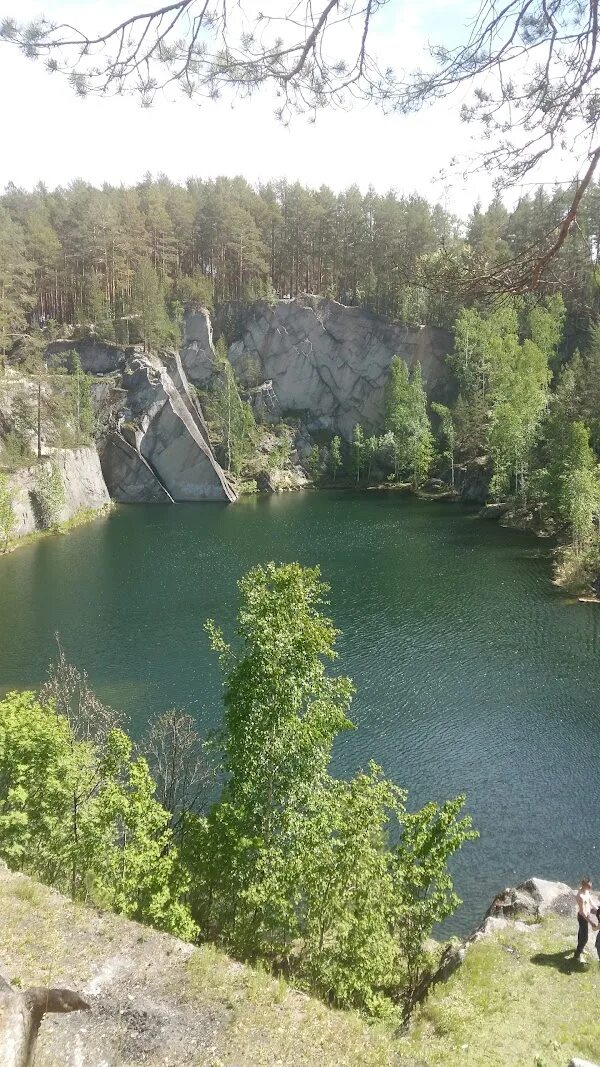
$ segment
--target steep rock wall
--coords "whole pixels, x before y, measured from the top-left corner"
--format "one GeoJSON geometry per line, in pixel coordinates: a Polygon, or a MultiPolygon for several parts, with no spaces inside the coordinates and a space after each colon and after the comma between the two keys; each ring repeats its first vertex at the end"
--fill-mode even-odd
{"type": "MultiPolygon", "coordinates": [[[[392,359],[397,354],[411,366],[420,361],[428,392],[433,399],[446,400],[451,386],[445,360],[451,348],[451,335],[446,331],[425,327],[409,327],[386,321],[359,307],[348,307],[324,298],[305,296],[290,300],[281,300],[274,304],[258,303],[239,314],[236,325],[241,337],[229,348],[229,357],[240,379],[250,384],[270,383],[272,403],[283,413],[300,414],[309,430],[329,430],[350,439],[353,426],[359,421],[368,432],[381,431],[384,412],[384,392],[392,359]]],[[[211,380],[211,331],[200,313],[189,318],[182,357],[191,379],[201,385],[211,380]]]]}
{"type": "Polygon", "coordinates": [[[213,453],[204,417],[190,389],[179,355],[159,356],[137,352],[128,359],[120,379],[118,409],[114,414],[113,425],[102,450],[103,471],[113,498],[123,502],[168,502],[210,500],[234,501],[235,495],[213,453]]]}
{"type": "Polygon", "coordinates": [[[214,455],[203,414],[191,388],[179,353],[152,354],[143,352],[139,347],[122,348],[104,341],[55,341],[47,350],[49,356],[76,349],[85,371],[95,376],[93,397],[102,430],[99,448],[102,472],[112,498],[120,502],[144,503],[210,500],[234,501],[235,495],[214,455]]]}
{"type": "Polygon", "coordinates": [[[66,522],[82,511],[100,510],[110,503],[110,496],[104,480],[97,451],[93,446],[73,449],[56,450],[41,463],[18,471],[8,477],[15,494],[13,508],[16,518],[15,537],[21,537],[40,529],[39,510],[36,504],[36,490],[41,466],[49,466],[51,462],[55,464],[60,474],[64,490],[65,504],[60,515],[60,522],[66,522]]]}

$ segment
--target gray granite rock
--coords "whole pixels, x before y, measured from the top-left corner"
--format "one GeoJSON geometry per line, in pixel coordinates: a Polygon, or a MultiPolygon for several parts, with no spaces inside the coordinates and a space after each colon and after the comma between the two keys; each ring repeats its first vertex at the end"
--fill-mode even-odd
{"type": "Polygon", "coordinates": [[[108,436],[103,451],[103,466],[110,490],[116,499],[140,502],[193,501],[204,500],[235,500],[235,495],[213,453],[205,420],[191,390],[179,354],[170,354],[159,357],[153,354],[136,353],[128,362],[122,375],[123,401],[118,413],[116,429],[108,436]]]}
{"type": "Polygon", "coordinates": [[[36,505],[36,490],[41,468],[52,463],[57,467],[63,484],[65,502],[60,515],[60,522],[65,522],[76,516],[78,512],[100,510],[110,503],[110,496],[102,472],[98,454],[94,446],[71,449],[51,449],[42,462],[9,474],[9,483],[15,494],[13,508],[17,522],[12,536],[20,537],[40,529],[39,511],[36,505]]]}
{"type": "Polygon", "coordinates": [[[326,430],[350,439],[354,424],[360,422],[368,433],[381,431],[384,412],[384,392],[392,359],[397,354],[410,365],[420,361],[429,394],[435,399],[447,399],[449,384],[446,358],[451,346],[448,332],[425,327],[409,327],[383,320],[361,308],[345,306],[324,298],[304,296],[271,304],[254,304],[244,315],[241,338],[229,348],[229,357],[238,375],[249,362],[259,365],[261,381],[271,383],[272,394],[281,412],[299,414],[310,430],[326,430]]]}

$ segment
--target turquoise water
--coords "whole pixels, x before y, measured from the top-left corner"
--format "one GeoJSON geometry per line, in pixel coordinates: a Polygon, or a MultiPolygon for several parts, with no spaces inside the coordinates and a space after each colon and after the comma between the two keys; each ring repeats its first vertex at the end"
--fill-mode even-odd
{"type": "Polygon", "coordinates": [[[49,538],[0,559],[0,690],[40,684],[58,631],[69,658],[87,671],[101,698],[128,713],[133,733],[139,734],[149,713],[177,704],[186,708],[208,729],[220,718],[220,680],[201,625],[209,615],[228,627],[234,619],[237,578],[253,564],[269,560],[319,563],[331,589],[331,613],[342,632],[338,670],[353,677],[358,690],[352,710],[358,730],[344,735],[335,749],[335,770],[349,774],[373,757],[409,793],[411,806],[464,791],[482,838],[464,849],[455,863],[456,882],[465,902],[453,925],[463,930],[477,920],[496,890],[532,874],[574,881],[584,869],[600,880],[600,856],[595,835],[600,799],[599,631],[600,607],[567,603],[550,584],[549,548],[544,542],[478,520],[458,505],[418,502],[393,493],[321,492],[248,499],[233,507],[216,504],[119,508],[111,515],[64,537],[49,538]]]}

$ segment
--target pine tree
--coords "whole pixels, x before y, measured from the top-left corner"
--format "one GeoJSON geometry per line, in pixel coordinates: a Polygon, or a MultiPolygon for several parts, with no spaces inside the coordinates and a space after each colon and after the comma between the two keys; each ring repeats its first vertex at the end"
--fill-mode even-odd
{"type": "Polygon", "coordinates": [[[217,425],[223,448],[226,468],[236,475],[240,475],[253,453],[256,437],[256,424],[252,410],[248,402],[241,398],[233,369],[227,355],[224,339],[220,337],[216,347],[218,378],[213,388],[209,403],[211,418],[217,425]]]}
{"type": "Polygon", "coordinates": [[[157,348],[176,345],[178,341],[178,332],[174,323],[169,320],[165,303],[165,294],[157,273],[150,262],[143,260],[137,268],[134,279],[131,318],[132,334],[134,330],[143,343],[145,351],[157,348]]]}

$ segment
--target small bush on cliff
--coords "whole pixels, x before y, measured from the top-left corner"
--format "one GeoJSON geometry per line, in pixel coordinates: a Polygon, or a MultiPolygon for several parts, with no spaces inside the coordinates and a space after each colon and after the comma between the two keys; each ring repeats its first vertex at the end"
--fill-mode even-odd
{"type": "Polygon", "coordinates": [[[257,435],[255,419],[249,403],[241,397],[233,369],[228,358],[224,343],[221,338],[216,345],[217,360],[216,364],[219,372],[218,380],[212,391],[208,405],[210,418],[218,437],[226,469],[236,475],[240,475],[253,456],[255,450],[257,435]]]}
{"type": "Polygon", "coordinates": [[[5,552],[16,524],[16,516],[14,511],[15,491],[11,488],[5,475],[0,473],[0,542],[5,552]]]}

